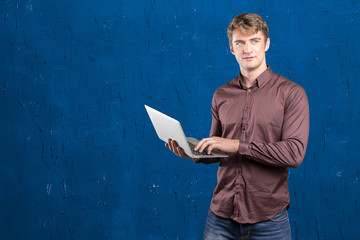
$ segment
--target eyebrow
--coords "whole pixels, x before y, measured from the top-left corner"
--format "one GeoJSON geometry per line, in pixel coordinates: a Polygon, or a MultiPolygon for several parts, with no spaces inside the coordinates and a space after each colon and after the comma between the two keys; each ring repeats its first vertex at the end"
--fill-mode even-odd
{"type": "MultiPolygon", "coordinates": [[[[260,38],[251,38],[250,41],[256,40],[260,41],[262,39],[260,38]]],[[[236,40],[234,42],[236,43],[240,42],[244,42],[244,40],[236,40]]]]}

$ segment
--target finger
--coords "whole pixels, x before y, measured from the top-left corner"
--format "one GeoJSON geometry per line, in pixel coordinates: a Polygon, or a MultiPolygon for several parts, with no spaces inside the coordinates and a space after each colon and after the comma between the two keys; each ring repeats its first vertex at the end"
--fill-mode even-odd
{"type": "Polygon", "coordinates": [[[207,153],[210,154],[211,154],[212,151],[215,147],[217,150],[218,146],[217,144],[213,144],[207,148],[207,153]]]}
{"type": "Polygon", "coordinates": [[[168,142],[170,150],[175,153],[173,144],[173,140],[169,139],[169,144],[168,142]]]}
{"type": "Polygon", "coordinates": [[[183,149],[181,147],[177,147],[176,150],[178,156],[183,157],[185,156],[183,149]]]}
{"type": "Polygon", "coordinates": [[[207,138],[203,138],[202,140],[198,142],[198,143],[194,149],[196,151],[198,151],[204,143],[205,142],[209,139],[207,138]]]}
{"type": "Polygon", "coordinates": [[[172,146],[173,152],[177,155],[181,157],[182,153],[181,150],[183,151],[182,149],[175,140],[172,140],[172,146]]]}
{"type": "Polygon", "coordinates": [[[201,152],[206,148],[210,146],[208,145],[212,145],[212,144],[217,142],[219,138],[220,137],[211,137],[209,138],[205,138],[200,141],[197,145],[196,147],[198,147],[198,148],[194,150],[199,150],[197,151],[201,152]]]}
{"type": "Polygon", "coordinates": [[[191,157],[186,154],[183,148],[180,148],[181,157],[184,158],[191,159],[191,157]]]}
{"type": "Polygon", "coordinates": [[[178,146],[176,149],[176,155],[178,155],[179,157],[186,158],[190,158],[188,156],[182,148],[178,146]]]}
{"type": "Polygon", "coordinates": [[[167,147],[171,150],[172,150],[171,147],[171,140],[169,139],[167,143],[167,147]]]}
{"type": "Polygon", "coordinates": [[[199,152],[203,152],[205,148],[207,148],[211,147],[212,143],[213,144],[215,143],[211,140],[207,140],[207,141],[203,143],[199,150],[199,152]]]}
{"type": "Polygon", "coordinates": [[[207,148],[210,143],[208,139],[207,141],[204,141],[199,147],[197,151],[201,153],[202,152],[203,152],[205,148],[207,148]]]}
{"type": "Polygon", "coordinates": [[[172,146],[174,147],[174,153],[179,156],[180,155],[179,152],[179,148],[177,147],[172,146]]]}
{"type": "Polygon", "coordinates": [[[175,140],[171,140],[171,146],[173,151],[176,152],[176,149],[178,146],[177,142],[175,140]]]}

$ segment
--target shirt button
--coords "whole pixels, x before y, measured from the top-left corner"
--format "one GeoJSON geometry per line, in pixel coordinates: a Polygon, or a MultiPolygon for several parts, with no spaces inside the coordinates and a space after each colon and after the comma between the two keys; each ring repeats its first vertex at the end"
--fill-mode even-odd
{"type": "Polygon", "coordinates": [[[251,91],[251,89],[248,89],[249,94],[251,91]]]}

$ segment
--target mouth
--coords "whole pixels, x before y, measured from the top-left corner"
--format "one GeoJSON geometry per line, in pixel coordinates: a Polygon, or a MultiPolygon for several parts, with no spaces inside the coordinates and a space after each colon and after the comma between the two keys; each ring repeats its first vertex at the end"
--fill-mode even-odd
{"type": "Polygon", "coordinates": [[[246,56],[248,57],[244,57],[242,58],[246,61],[250,61],[256,58],[252,56],[246,56]]]}

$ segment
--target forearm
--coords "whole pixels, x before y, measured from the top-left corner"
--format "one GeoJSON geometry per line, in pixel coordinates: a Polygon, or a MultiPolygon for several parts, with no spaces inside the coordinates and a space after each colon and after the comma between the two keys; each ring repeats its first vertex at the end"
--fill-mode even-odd
{"type": "Polygon", "coordinates": [[[274,166],[295,168],[299,167],[303,160],[305,155],[306,149],[306,143],[298,139],[286,139],[288,140],[272,143],[267,143],[252,142],[249,144],[240,143],[239,150],[240,154],[249,156],[253,160],[263,164],[274,166]]]}

